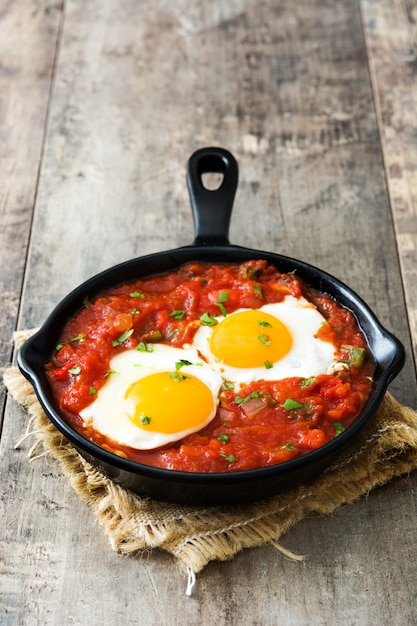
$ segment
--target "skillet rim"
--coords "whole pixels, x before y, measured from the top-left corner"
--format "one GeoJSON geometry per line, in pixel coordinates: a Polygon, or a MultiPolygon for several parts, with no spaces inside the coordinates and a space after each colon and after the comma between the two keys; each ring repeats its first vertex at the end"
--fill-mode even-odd
{"type": "Polygon", "coordinates": [[[374,414],[382,401],[387,386],[402,368],[405,360],[405,350],[400,340],[384,327],[364,300],[343,282],[324,271],[303,261],[279,254],[228,244],[217,246],[191,245],[141,256],[115,265],[91,277],[74,289],[57,304],[40,328],[17,351],[17,363],[21,372],[32,384],[39,401],[49,419],[72,444],[102,461],[129,472],[172,482],[222,484],[242,482],[246,479],[261,480],[272,475],[277,476],[317,461],[342,450],[364,426],[374,414]],[[78,312],[87,297],[96,297],[103,291],[131,281],[170,271],[189,261],[239,263],[253,258],[264,259],[275,266],[278,271],[286,273],[290,270],[298,274],[308,287],[334,298],[340,304],[351,311],[364,335],[376,365],[378,376],[367,402],[354,422],[344,433],[317,449],[294,459],[275,465],[255,469],[221,473],[187,472],[157,468],[121,457],[102,448],[73,429],[55,407],[49,395],[43,369],[53,352],[55,341],[68,319],[78,312]],[[138,273],[136,267],[156,261],[166,267],[152,272],[138,273]],[[117,276],[124,274],[128,269],[129,279],[113,280],[117,276]],[[130,276],[134,268],[135,277],[130,276]]]}

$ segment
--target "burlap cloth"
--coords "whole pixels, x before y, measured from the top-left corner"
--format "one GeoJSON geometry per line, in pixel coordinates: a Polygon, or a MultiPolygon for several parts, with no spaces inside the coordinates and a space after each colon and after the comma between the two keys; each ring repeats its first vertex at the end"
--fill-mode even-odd
{"type": "MultiPolygon", "coordinates": [[[[173,505],[134,495],[105,477],[80,457],[73,447],[51,424],[39,404],[31,386],[14,366],[3,372],[4,382],[12,398],[25,409],[30,417],[27,432],[16,446],[20,447],[27,438],[33,436],[36,441],[27,454],[32,461],[46,454],[55,458],[77,494],[89,505],[109,539],[113,550],[119,554],[133,556],[152,549],[162,549],[175,557],[188,577],[186,592],[190,596],[196,576],[210,560],[229,560],[242,549],[271,544],[291,558],[302,560],[301,556],[286,551],[278,542],[288,530],[309,514],[329,514],[341,505],[352,502],[375,487],[387,483],[390,479],[409,473],[417,467],[417,412],[400,405],[388,392],[378,412],[338,460],[314,481],[266,501],[249,505],[222,507],[198,507],[173,505]]],[[[18,346],[28,337],[31,331],[23,331],[15,334],[15,341],[18,346]]]]}

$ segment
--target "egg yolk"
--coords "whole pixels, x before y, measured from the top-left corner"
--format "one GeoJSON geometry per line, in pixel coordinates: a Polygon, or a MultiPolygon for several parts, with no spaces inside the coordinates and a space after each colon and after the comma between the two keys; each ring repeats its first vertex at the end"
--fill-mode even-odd
{"type": "Polygon", "coordinates": [[[126,397],[133,409],[128,415],[136,426],[145,430],[169,434],[184,431],[195,428],[206,422],[209,417],[215,415],[215,405],[211,391],[203,382],[194,376],[177,371],[151,374],[132,384],[126,393],[126,397]]]}
{"type": "Polygon", "coordinates": [[[266,363],[273,363],[279,360],[288,353],[292,345],[292,337],[286,326],[276,317],[258,310],[251,310],[238,312],[224,318],[219,324],[214,327],[210,340],[210,347],[213,354],[227,365],[238,368],[244,368],[265,366],[266,363]]]}

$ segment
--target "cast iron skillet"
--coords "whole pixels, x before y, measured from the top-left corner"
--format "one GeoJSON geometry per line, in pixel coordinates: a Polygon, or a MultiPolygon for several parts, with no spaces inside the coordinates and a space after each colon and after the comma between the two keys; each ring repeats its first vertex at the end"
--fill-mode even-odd
{"type": "Polygon", "coordinates": [[[211,505],[234,504],[264,499],[308,481],[327,467],[353,439],[368,421],[380,404],[388,384],[398,374],[404,363],[404,349],[401,343],[381,325],[368,307],[352,290],[335,278],[317,268],[295,259],[268,252],[230,245],[228,235],[233,203],[238,181],[238,168],[236,160],[228,151],[218,148],[202,148],[190,157],[187,168],[187,177],[195,228],[195,239],[192,245],[141,257],[122,263],[92,277],[65,297],[50,315],[40,330],[21,347],[17,356],[18,365],[24,375],[33,385],[38,398],[48,417],[58,430],[72,443],[82,456],[116,482],[137,493],[172,502],[211,505]],[[283,273],[295,272],[311,287],[336,299],[339,303],[353,312],[365,336],[376,363],[375,381],[371,396],[358,419],[342,434],[322,447],[303,456],[274,466],[246,471],[210,474],[181,472],[150,467],[114,455],[88,440],[78,433],[64,420],[55,407],[45,375],[44,366],[50,360],[63,325],[83,306],[83,302],[116,285],[155,274],[172,270],[189,261],[205,261],[238,263],[251,259],[264,259],[283,273]],[[208,190],[203,183],[203,173],[219,172],[223,175],[222,185],[216,190],[208,190]]]}

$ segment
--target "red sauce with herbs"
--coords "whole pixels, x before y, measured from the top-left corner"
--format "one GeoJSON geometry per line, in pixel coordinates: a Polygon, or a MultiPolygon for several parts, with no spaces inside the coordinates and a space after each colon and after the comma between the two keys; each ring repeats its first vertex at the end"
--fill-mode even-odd
{"type": "Polygon", "coordinates": [[[71,425],[86,437],[104,448],[124,457],[153,466],[189,472],[225,472],[251,469],[284,462],[314,450],[336,437],[353,423],[360,412],[371,390],[374,367],[364,336],[360,331],[352,314],[329,297],[311,292],[294,274],[282,274],[264,261],[256,260],[237,265],[189,263],[172,272],[151,277],[113,288],[91,301],[65,326],[53,357],[45,368],[57,406],[71,425]],[[229,313],[240,308],[258,308],[268,303],[279,302],[288,295],[298,297],[302,295],[315,304],[327,322],[319,331],[319,338],[332,342],[337,348],[337,360],[343,363],[339,371],[309,379],[293,378],[270,382],[263,381],[250,383],[239,391],[239,402],[233,389],[223,387],[216,416],[204,429],[177,442],[154,450],[142,451],[122,446],[89,427],[85,427],[79,412],[93,401],[95,395],[106,382],[111,359],[122,350],[136,348],[140,345],[157,342],[179,347],[191,342],[202,315],[219,316],[219,295],[227,292],[227,309],[229,313]]]}

